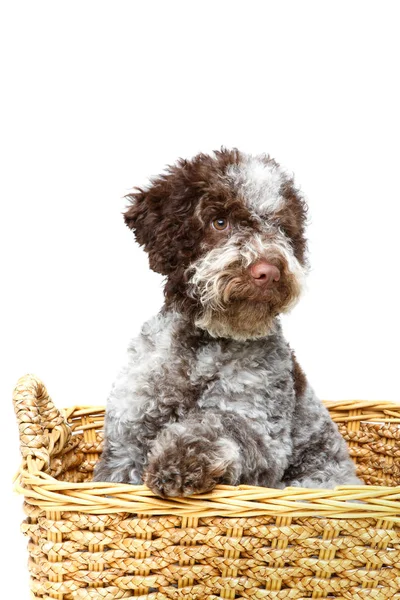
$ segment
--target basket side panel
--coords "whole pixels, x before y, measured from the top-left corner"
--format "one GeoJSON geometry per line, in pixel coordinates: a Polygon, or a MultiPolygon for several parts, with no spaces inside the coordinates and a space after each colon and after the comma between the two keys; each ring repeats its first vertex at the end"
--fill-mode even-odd
{"type": "Polygon", "coordinates": [[[384,486],[400,486],[400,427],[398,423],[371,422],[358,420],[337,423],[339,430],[348,444],[350,453],[357,466],[357,474],[366,484],[384,486]]]}
{"type": "Polygon", "coordinates": [[[93,473],[95,466],[101,455],[103,448],[104,408],[99,407],[75,409],[67,418],[73,432],[73,439],[76,443],[75,458],[78,454],[80,459],[70,464],[64,464],[64,467],[57,476],[58,480],[78,483],[91,481],[93,477],[93,473]]]}
{"type": "Polygon", "coordinates": [[[124,598],[140,595],[144,598],[184,599],[195,598],[288,598],[292,599],[317,598],[400,600],[400,528],[398,524],[370,519],[289,518],[281,517],[205,517],[194,520],[188,517],[168,516],[141,517],[128,514],[92,515],[74,512],[42,513],[29,518],[24,531],[30,536],[32,589],[36,598],[51,597],[62,600],[124,598]]]}

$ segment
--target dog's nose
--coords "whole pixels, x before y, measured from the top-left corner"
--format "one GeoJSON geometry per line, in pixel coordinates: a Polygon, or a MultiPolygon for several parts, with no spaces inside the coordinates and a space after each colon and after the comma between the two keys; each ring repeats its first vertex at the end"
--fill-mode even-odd
{"type": "Polygon", "coordinates": [[[275,266],[270,264],[263,260],[257,262],[253,264],[249,267],[249,272],[255,284],[259,286],[264,286],[269,285],[275,281],[275,282],[279,281],[280,277],[280,273],[279,269],[275,266]]]}

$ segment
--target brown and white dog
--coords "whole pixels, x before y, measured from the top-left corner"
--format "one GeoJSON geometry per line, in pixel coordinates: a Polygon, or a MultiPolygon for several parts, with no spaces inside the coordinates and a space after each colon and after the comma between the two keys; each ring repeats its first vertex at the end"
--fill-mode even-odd
{"type": "Polygon", "coordinates": [[[306,205],[291,176],[267,155],[252,156],[233,150],[222,149],[210,155],[200,154],[189,160],[180,160],[147,186],[129,195],[130,205],[125,213],[125,221],[149,255],[150,268],[166,277],[164,306],[160,313],[144,325],[140,334],[129,346],[127,363],[119,374],[108,399],[105,429],[105,449],[95,472],[95,479],[117,482],[144,483],[161,496],[182,496],[209,491],[218,483],[235,485],[241,483],[277,487],[296,485],[311,487],[332,487],[339,484],[359,483],[345,444],[327,411],[316,397],[282,334],[278,315],[291,309],[300,298],[307,270],[305,229],[306,205]]]}

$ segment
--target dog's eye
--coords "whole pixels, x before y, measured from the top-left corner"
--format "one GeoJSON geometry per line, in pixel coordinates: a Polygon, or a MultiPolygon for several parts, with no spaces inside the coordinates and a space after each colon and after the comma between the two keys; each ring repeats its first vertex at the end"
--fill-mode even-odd
{"type": "Polygon", "coordinates": [[[219,231],[223,231],[228,229],[229,227],[229,222],[227,219],[223,218],[218,218],[213,220],[211,224],[213,228],[219,231]]]}

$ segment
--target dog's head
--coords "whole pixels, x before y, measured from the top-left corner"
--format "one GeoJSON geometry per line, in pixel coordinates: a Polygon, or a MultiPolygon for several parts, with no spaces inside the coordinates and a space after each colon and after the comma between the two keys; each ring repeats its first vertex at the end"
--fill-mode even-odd
{"type": "Polygon", "coordinates": [[[245,339],[265,336],[269,331],[274,318],[280,313],[288,311],[298,300],[303,286],[306,269],[306,241],[304,235],[306,203],[294,186],[293,178],[267,155],[252,156],[233,150],[222,149],[212,155],[200,154],[190,160],[180,160],[164,174],[152,180],[149,186],[127,195],[131,203],[124,215],[126,224],[134,231],[137,240],[149,254],[150,267],[167,277],[165,289],[166,303],[184,311],[192,317],[197,326],[208,331],[212,336],[245,339]]]}

